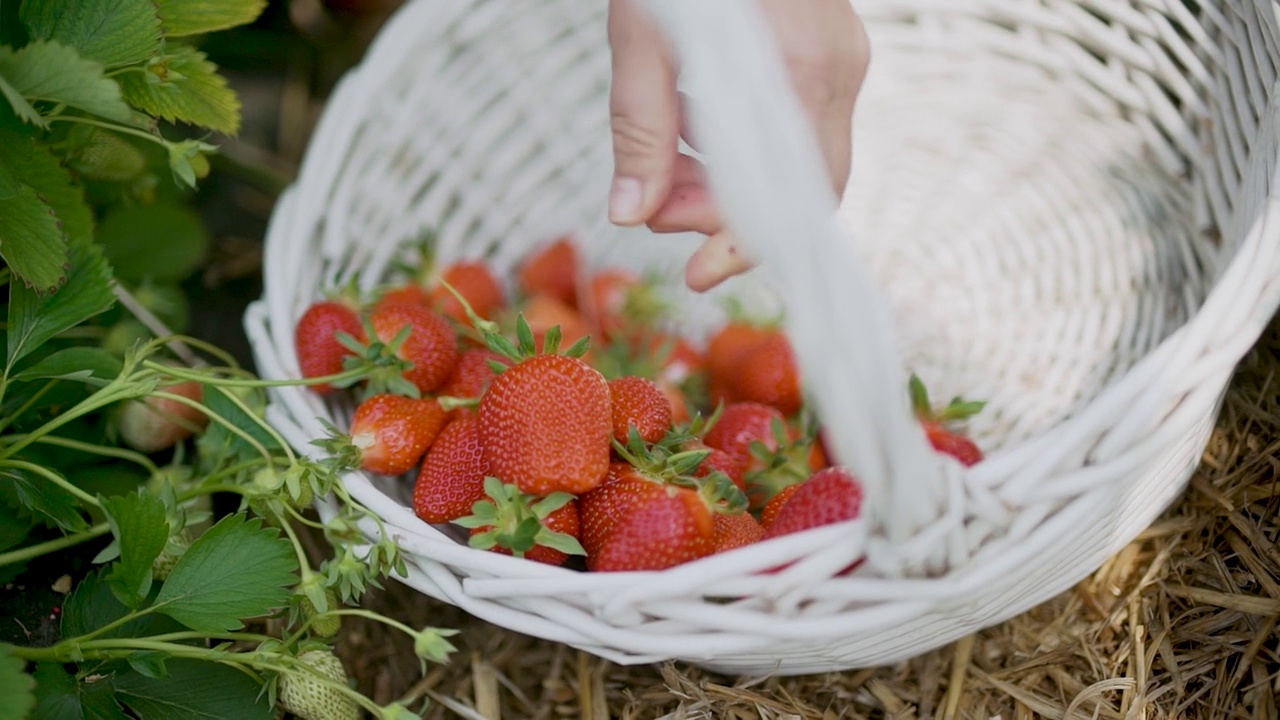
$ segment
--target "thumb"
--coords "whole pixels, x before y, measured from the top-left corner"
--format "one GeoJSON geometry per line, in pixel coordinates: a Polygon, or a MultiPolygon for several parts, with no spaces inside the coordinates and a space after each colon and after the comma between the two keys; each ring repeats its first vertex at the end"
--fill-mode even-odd
{"type": "Polygon", "coordinates": [[[659,209],[670,192],[677,152],[680,124],[674,65],[664,39],[656,27],[634,0],[613,0],[610,5],[609,38],[612,50],[613,79],[610,97],[611,120],[615,167],[609,206],[609,220],[620,225],[637,225],[643,223],[659,209]]]}

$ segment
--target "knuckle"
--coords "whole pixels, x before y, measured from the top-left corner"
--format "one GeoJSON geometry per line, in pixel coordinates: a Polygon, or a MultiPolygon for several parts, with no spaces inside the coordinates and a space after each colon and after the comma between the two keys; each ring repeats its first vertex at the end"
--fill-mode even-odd
{"type": "Polygon", "coordinates": [[[615,154],[634,157],[647,157],[660,155],[665,148],[666,141],[662,132],[630,115],[614,112],[611,118],[612,135],[615,154]]]}

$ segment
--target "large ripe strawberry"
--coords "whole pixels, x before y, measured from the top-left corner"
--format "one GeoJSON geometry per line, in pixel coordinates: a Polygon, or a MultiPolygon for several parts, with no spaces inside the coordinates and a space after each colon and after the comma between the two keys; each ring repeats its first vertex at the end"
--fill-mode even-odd
{"type": "Polygon", "coordinates": [[[485,498],[484,479],[486,474],[477,418],[471,416],[453,420],[444,427],[423,459],[414,487],[414,508],[417,516],[429,523],[443,523],[452,521],[470,514],[475,504],[485,498]]]}
{"type": "Polygon", "coordinates": [[[633,427],[644,441],[651,444],[657,442],[667,435],[672,425],[672,408],[661,388],[651,380],[636,376],[626,376],[609,381],[611,400],[613,437],[617,442],[627,444],[633,427]]]}
{"type": "Polygon", "coordinates": [[[586,318],[590,320],[593,332],[606,341],[627,337],[634,343],[652,331],[659,320],[671,311],[660,295],[656,278],[646,278],[629,270],[620,268],[606,268],[591,276],[586,295],[579,304],[586,318]]]}
{"type": "Polygon", "coordinates": [[[394,372],[399,373],[422,394],[432,393],[447,380],[456,365],[459,352],[456,331],[446,318],[428,308],[410,304],[382,305],[374,310],[369,319],[374,338],[386,347],[386,352],[412,366],[408,369],[393,368],[394,372]]]}
{"type": "MultiPolygon", "coordinates": [[[[335,300],[326,300],[311,304],[295,326],[295,349],[303,378],[317,378],[340,374],[346,369],[344,363],[347,358],[354,355],[354,351],[338,339],[343,332],[359,343],[365,342],[365,331],[356,310],[351,303],[335,300]]],[[[337,388],[327,382],[308,386],[313,392],[323,395],[334,392],[337,388]]]]}
{"type": "Polygon", "coordinates": [[[714,511],[696,490],[676,485],[653,484],[652,488],[638,494],[625,514],[618,518],[594,555],[588,555],[588,569],[601,572],[649,570],[661,570],[706,556],[713,551],[714,511]]]}
{"type": "MultiPolygon", "coordinates": [[[[480,399],[498,373],[492,364],[496,362],[504,365],[501,355],[487,348],[469,348],[461,352],[457,363],[449,378],[438,391],[438,395],[461,399],[480,399]]],[[[463,406],[452,408],[449,412],[450,419],[475,414],[475,407],[463,406]]]]}
{"type": "Polygon", "coordinates": [[[862,485],[843,467],[835,466],[820,471],[798,486],[781,507],[766,530],[766,538],[772,538],[821,526],[856,519],[860,514],[863,495],[862,485]]]}
{"type": "Polygon", "coordinates": [[[665,380],[658,380],[657,384],[667,401],[671,414],[671,421],[673,425],[682,425],[690,422],[692,416],[690,409],[691,403],[689,397],[679,385],[665,380]]]}
{"type": "Polygon", "coordinates": [[[479,404],[478,415],[488,471],[506,482],[514,483],[524,492],[540,496],[560,491],[578,494],[588,491],[604,480],[610,460],[612,435],[612,405],[607,381],[604,376],[581,359],[589,344],[585,339],[559,355],[560,331],[553,327],[545,338],[543,352],[538,353],[531,329],[521,316],[517,322],[517,345],[497,332],[496,324],[471,316],[491,347],[514,364],[494,378],[479,404]]]}
{"type": "Polygon", "coordinates": [[[753,544],[764,538],[765,530],[755,517],[748,513],[728,514],[720,513],[715,515],[713,537],[712,541],[713,553],[719,553],[753,544]]]}
{"type": "Polygon", "coordinates": [[[524,295],[531,296],[542,294],[552,297],[573,308],[577,307],[577,286],[581,265],[578,249],[572,237],[564,236],[541,248],[527,257],[517,270],[517,282],[524,295]]]}
{"type": "Polygon", "coordinates": [[[484,478],[484,489],[488,498],[476,504],[472,514],[454,521],[458,525],[471,529],[470,546],[560,566],[572,555],[585,555],[584,551],[577,538],[579,527],[579,513],[576,499],[570,493],[556,492],[541,498],[522,492],[514,485],[491,476],[484,478]]]}
{"type": "Polygon", "coordinates": [[[761,525],[767,530],[773,523],[781,509],[798,489],[802,483],[798,483],[783,487],[770,498],[764,506],[761,512],[760,519],[761,525]]]}
{"type": "Polygon", "coordinates": [[[701,443],[692,443],[686,448],[692,450],[703,449],[709,452],[696,472],[694,477],[706,477],[716,472],[722,473],[726,476],[740,489],[744,491],[747,489],[745,478],[746,465],[741,459],[722,450],[706,446],[701,443]]]}
{"type": "Polygon", "coordinates": [[[953,457],[966,466],[976,465],[985,455],[976,443],[957,429],[956,425],[979,412],[985,407],[985,402],[964,400],[958,397],[940,410],[933,407],[924,384],[917,376],[911,375],[909,389],[912,405],[929,441],[935,450],[953,457]]]}
{"type": "Polygon", "coordinates": [[[429,307],[431,302],[427,289],[415,281],[398,285],[388,288],[381,293],[374,304],[372,309],[376,309],[386,306],[400,304],[406,304],[429,307]]]}
{"type": "Polygon", "coordinates": [[[482,262],[460,261],[447,266],[441,271],[438,283],[429,292],[430,303],[434,309],[462,325],[472,326],[458,295],[465,299],[475,314],[484,319],[494,319],[506,302],[502,286],[490,268],[482,262]]]}
{"type": "Polygon", "coordinates": [[[775,407],[787,416],[795,415],[803,403],[798,365],[790,340],[781,333],[774,333],[742,351],[727,377],[729,394],[740,402],[757,402],[775,407]]]}
{"type": "Polygon", "coordinates": [[[351,423],[348,443],[358,454],[360,467],[370,472],[388,475],[400,475],[414,468],[433,444],[445,423],[445,412],[434,399],[418,399],[389,394],[379,394],[368,398],[357,407],[351,423]]]}

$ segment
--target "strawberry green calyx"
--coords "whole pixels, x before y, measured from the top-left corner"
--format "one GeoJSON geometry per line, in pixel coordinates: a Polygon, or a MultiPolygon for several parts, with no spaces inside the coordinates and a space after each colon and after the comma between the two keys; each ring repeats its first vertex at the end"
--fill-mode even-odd
{"type": "MultiPolygon", "coordinates": [[[[399,351],[412,332],[412,328],[407,325],[389,342],[380,341],[372,324],[367,318],[363,320],[366,336],[372,339],[366,344],[345,332],[335,333],[336,340],[355,355],[344,358],[344,373],[360,369],[366,371],[361,375],[368,380],[360,395],[363,400],[378,394],[393,394],[411,397],[416,399],[422,397],[419,390],[404,374],[413,368],[413,363],[399,356],[399,351]]],[[[340,382],[335,387],[351,386],[360,378],[354,378],[344,384],[340,382]]]]}
{"type": "Polygon", "coordinates": [[[498,478],[490,476],[484,479],[484,487],[489,499],[475,503],[471,515],[452,521],[457,525],[471,529],[489,528],[470,537],[470,545],[478,549],[504,548],[517,557],[522,557],[536,546],[542,546],[571,555],[585,555],[586,551],[574,536],[550,530],[546,524],[548,516],[576,499],[572,494],[563,492],[552,493],[540,499],[521,492],[516,485],[504,483],[498,478]]]}
{"type": "Polygon", "coordinates": [[[909,380],[909,391],[912,407],[919,419],[944,423],[963,421],[981,412],[987,404],[985,401],[967,401],[958,396],[952,399],[949,404],[940,409],[934,407],[924,384],[917,375],[912,374],[909,380]]]}
{"type": "Polygon", "coordinates": [[[771,449],[764,443],[758,440],[752,442],[748,450],[760,466],[744,474],[744,479],[750,490],[754,501],[759,504],[765,503],[783,489],[807,480],[815,470],[810,463],[813,446],[817,441],[817,425],[811,413],[801,411],[801,427],[794,441],[789,435],[783,421],[775,418],[770,426],[776,449],[771,449]]]}
{"type": "MultiPolygon", "coordinates": [[[[468,319],[480,335],[480,338],[490,350],[516,364],[539,354],[562,354],[569,357],[582,358],[590,348],[589,336],[582,337],[573,346],[561,353],[559,347],[563,337],[561,328],[557,325],[550,328],[545,335],[543,352],[539,353],[533,333],[522,313],[517,316],[516,333],[516,342],[502,334],[498,324],[477,315],[467,299],[450,284],[442,279],[439,283],[459,301],[468,319]]],[[[505,371],[509,367],[496,360],[489,364],[496,374],[505,371]]]]}
{"type": "Polygon", "coordinates": [[[733,514],[744,512],[748,506],[748,498],[726,474],[718,470],[700,478],[694,475],[710,455],[711,449],[679,450],[696,437],[679,431],[673,431],[651,447],[646,445],[636,429],[632,426],[626,447],[614,440],[614,450],[624,460],[655,482],[695,489],[715,512],[733,514]]]}

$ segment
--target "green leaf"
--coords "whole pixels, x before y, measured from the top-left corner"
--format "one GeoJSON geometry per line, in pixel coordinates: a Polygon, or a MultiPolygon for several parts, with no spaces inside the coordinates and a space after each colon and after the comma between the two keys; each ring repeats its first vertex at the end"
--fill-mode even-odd
{"type": "Polygon", "coordinates": [[[100,347],[78,346],[58,350],[12,376],[10,382],[22,382],[47,379],[59,379],[97,384],[110,381],[119,376],[123,367],[120,359],[100,347]]]}
{"type": "Polygon", "coordinates": [[[9,103],[14,111],[14,114],[25,122],[43,128],[48,128],[47,124],[37,110],[25,99],[20,91],[8,82],[0,74],[0,92],[9,103]]]}
{"type": "Polygon", "coordinates": [[[74,48],[55,42],[36,40],[17,51],[0,45],[0,75],[10,87],[29,102],[41,101],[61,104],[112,120],[127,122],[131,119],[131,113],[121,94],[120,85],[104,76],[103,64],[80,57],[74,48]]]}
{"type": "Polygon", "coordinates": [[[19,13],[32,39],[58,41],[79,51],[80,55],[111,67],[141,62],[152,56],[160,47],[160,23],[155,4],[150,0],[23,0],[19,13]]]}
{"type": "Polygon", "coordinates": [[[114,304],[113,281],[110,268],[103,257],[100,247],[89,243],[73,243],[70,248],[71,266],[66,284],[56,292],[42,296],[18,283],[10,283],[10,302],[8,312],[7,367],[12,368],[16,362],[54,336],[110,308],[114,304]]]}
{"type": "MultiPolygon", "coordinates": [[[[114,594],[105,578],[108,571],[104,569],[98,572],[87,575],[77,586],[64,605],[61,626],[62,637],[68,639],[83,636],[125,616],[130,611],[114,594]]],[[[170,618],[160,615],[152,614],[131,621],[100,636],[105,638],[126,637],[138,637],[184,630],[182,626],[170,618]]]]}
{"type": "Polygon", "coordinates": [[[65,280],[68,259],[67,242],[55,212],[30,185],[18,185],[15,195],[6,200],[0,200],[0,253],[16,275],[25,283],[43,292],[55,289],[65,280]]]}
{"type": "Polygon", "coordinates": [[[13,508],[8,507],[7,503],[0,503],[0,552],[13,547],[24,540],[33,528],[32,518],[20,516],[13,508]]]}
{"type": "Polygon", "coordinates": [[[24,471],[11,468],[0,469],[0,482],[10,482],[20,501],[24,506],[69,532],[78,532],[88,529],[88,524],[83,515],[81,506],[77,498],[69,492],[46,478],[28,474],[24,471]]]}
{"type": "Polygon", "coordinates": [[[168,676],[163,678],[152,678],[132,673],[118,677],[115,682],[119,699],[140,717],[149,720],[221,720],[232,718],[239,720],[272,720],[275,712],[260,684],[248,675],[231,667],[207,661],[175,658],[167,662],[168,676]]]}
{"type": "Polygon", "coordinates": [[[172,570],[155,601],[156,609],[195,630],[212,633],[236,630],[244,627],[242,619],[260,617],[283,605],[291,593],[286,587],[297,582],[298,563],[291,542],[272,529],[264,528],[258,519],[248,520],[243,514],[233,514],[224,518],[194,541],[172,570]]]}
{"type": "Polygon", "coordinates": [[[113,211],[102,220],[97,236],[117,277],[131,284],[149,279],[159,282],[181,282],[204,264],[209,248],[209,236],[200,216],[190,206],[171,202],[159,202],[149,206],[124,206],[113,211]]]}
{"type": "Polygon", "coordinates": [[[34,188],[37,192],[54,210],[70,243],[92,240],[93,236],[93,214],[85,202],[83,188],[72,180],[71,175],[51,149],[37,142],[36,137],[24,128],[0,122],[0,146],[9,146],[13,149],[1,150],[0,164],[7,162],[11,165],[19,181],[34,188]]]}
{"type": "Polygon", "coordinates": [[[268,0],[157,0],[164,32],[168,37],[174,37],[206,33],[229,28],[252,22],[258,17],[266,6],[268,0]]]}
{"type": "Polygon", "coordinates": [[[225,79],[217,73],[217,66],[207,60],[205,54],[191,47],[180,45],[170,45],[166,52],[149,63],[145,72],[123,74],[119,78],[125,99],[131,104],[151,114],[172,122],[180,121],[204,127],[233,136],[239,129],[241,104],[233,90],[229,88],[225,79]]]}
{"type": "Polygon", "coordinates": [[[108,678],[97,678],[80,682],[57,663],[44,662],[38,664],[34,673],[37,684],[38,703],[34,717],[43,720],[128,720],[126,716],[114,698],[112,684],[108,678]]]}
{"type": "Polygon", "coordinates": [[[34,692],[37,680],[25,672],[25,661],[10,654],[8,645],[0,645],[0,718],[13,718],[19,720],[26,718],[37,702],[34,692]]]}
{"type": "Polygon", "coordinates": [[[101,502],[120,549],[120,557],[107,577],[107,581],[123,603],[135,609],[140,608],[150,591],[152,580],[152,563],[163,550],[170,534],[170,528],[166,518],[166,510],[162,500],[140,488],[136,493],[108,498],[101,502]]]}
{"type": "Polygon", "coordinates": [[[165,678],[168,674],[166,664],[170,657],[169,653],[157,651],[144,651],[132,654],[128,658],[128,663],[138,673],[149,678],[165,678]]]}

